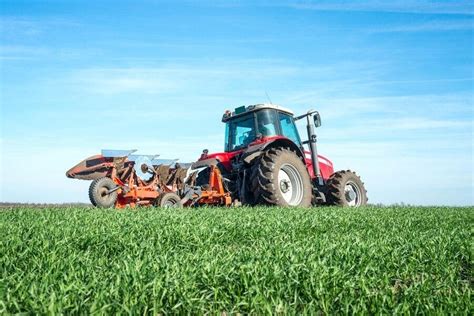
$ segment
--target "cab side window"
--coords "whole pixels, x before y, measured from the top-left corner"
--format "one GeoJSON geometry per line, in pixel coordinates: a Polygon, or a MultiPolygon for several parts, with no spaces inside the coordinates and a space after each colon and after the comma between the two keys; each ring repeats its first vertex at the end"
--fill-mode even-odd
{"type": "Polygon", "coordinates": [[[298,145],[302,146],[301,145],[301,141],[296,127],[294,123],[294,121],[292,117],[288,115],[283,113],[279,113],[279,118],[281,127],[282,135],[288,138],[298,145]]]}
{"type": "Polygon", "coordinates": [[[258,121],[257,132],[260,134],[264,137],[268,137],[278,135],[277,130],[277,128],[276,111],[272,110],[265,110],[257,112],[257,123],[258,121]]]}

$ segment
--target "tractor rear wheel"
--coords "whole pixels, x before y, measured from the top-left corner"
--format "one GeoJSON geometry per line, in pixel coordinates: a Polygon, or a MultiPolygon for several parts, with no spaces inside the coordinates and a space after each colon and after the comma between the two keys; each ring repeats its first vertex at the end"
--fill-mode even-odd
{"type": "Polygon", "coordinates": [[[251,189],[254,199],[254,204],[262,204],[282,206],[292,206],[307,207],[311,206],[312,194],[312,189],[309,174],[303,161],[291,150],[280,148],[272,148],[265,152],[261,157],[256,160],[252,166],[250,184],[251,182],[251,189]]]}
{"type": "Polygon", "coordinates": [[[344,171],[339,171],[334,173],[327,181],[327,204],[330,205],[356,207],[366,205],[368,200],[367,196],[367,192],[364,186],[364,184],[356,173],[349,170],[344,171]]]}
{"type": "Polygon", "coordinates": [[[107,208],[114,207],[115,203],[117,199],[117,191],[109,192],[113,189],[117,187],[113,180],[107,177],[103,177],[97,179],[92,182],[89,188],[89,197],[92,204],[97,207],[102,208],[107,208]]]}
{"type": "Polygon", "coordinates": [[[181,208],[182,206],[181,199],[177,194],[173,193],[165,193],[161,195],[160,195],[157,200],[155,204],[155,206],[166,208],[181,208]]]}

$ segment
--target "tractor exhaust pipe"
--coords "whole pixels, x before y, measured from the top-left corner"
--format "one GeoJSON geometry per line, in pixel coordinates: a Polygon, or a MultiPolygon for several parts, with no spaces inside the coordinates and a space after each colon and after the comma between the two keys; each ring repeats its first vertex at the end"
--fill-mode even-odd
{"type": "Polygon", "coordinates": [[[313,114],[316,113],[319,115],[319,113],[315,111],[310,111],[308,112],[307,121],[307,128],[309,144],[311,155],[312,165],[314,174],[316,177],[317,181],[320,186],[324,185],[324,183],[321,174],[319,165],[317,147],[316,142],[317,144],[317,138],[314,127],[314,123],[313,114]]]}
{"type": "Polygon", "coordinates": [[[317,144],[317,137],[315,131],[315,126],[318,127],[322,124],[320,118],[318,111],[310,110],[306,114],[296,117],[295,120],[301,119],[305,117],[307,118],[307,125],[308,141],[302,143],[304,144],[308,144],[310,149],[311,155],[312,164],[313,172],[316,178],[318,185],[323,186],[324,184],[323,178],[322,178],[319,165],[317,147],[316,142],[317,144]]]}

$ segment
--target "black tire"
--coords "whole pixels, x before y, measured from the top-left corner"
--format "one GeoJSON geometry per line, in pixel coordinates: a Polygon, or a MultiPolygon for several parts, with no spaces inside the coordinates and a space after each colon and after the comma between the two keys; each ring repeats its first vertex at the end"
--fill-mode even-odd
{"type": "Polygon", "coordinates": [[[254,161],[251,170],[250,186],[254,199],[254,204],[260,204],[282,206],[288,206],[307,207],[311,206],[312,194],[312,187],[309,174],[303,161],[292,151],[282,148],[271,148],[254,161]],[[280,170],[286,174],[283,179],[279,179],[280,170]]]}
{"type": "Polygon", "coordinates": [[[103,177],[98,179],[97,179],[92,182],[89,188],[89,197],[92,204],[97,207],[103,208],[107,208],[114,207],[115,203],[117,199],[117,191],[112,192],[107,194],[108,191],[117,187],[113,180],[107,177],[103,177]]]}
{"type": "Polygon", "coordinates": [[[159,207],[170,208],[181,208],[182,206],[181,199],[177,194],[173,193],[164,193],[158,197],[156,202],[155,205],[159,207]]]}
{"type": "Polygon", "coordinates": [[[328,180],[326,184],[327,188],[327,193],[326,197],[328,205],[347,206],[357,207],[366,205],[368,200],[367,196],[367,192],[364,186],[364,184],[356,173],[350,170],[340,171],[334,173],[328,180]],[[345,186],[349,186],[347,191],[345,186]]]}

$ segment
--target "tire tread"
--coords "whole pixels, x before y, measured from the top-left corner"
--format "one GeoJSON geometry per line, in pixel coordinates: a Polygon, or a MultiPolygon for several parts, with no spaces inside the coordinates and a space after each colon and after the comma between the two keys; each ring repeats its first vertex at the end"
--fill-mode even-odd
{"type": "MultiPolygon", "coordinates": [[[[275,179],[275,173],[276,163],[279,157],[284,154],[288,154],[292,155],[300,161],[305,168],[306,168],[297,155],[291,150],[284,148],[272,148],[265,152],[260,157],[256,159],[251,167],[250,178],[250,188],[253,194],[253,204],[274,205],[284,205],[285,203],[281,199],[277,193],[278,188],[276,188],[274,183],[275,179]]],[[[302,206],[310,206],[310,199],[304,196],[302,203],[307,204],[302,206]]],[[[310,185],[309,174],[305,175],[300,175],[303,177],[307,176],[309,185],[310,185]]]]}

